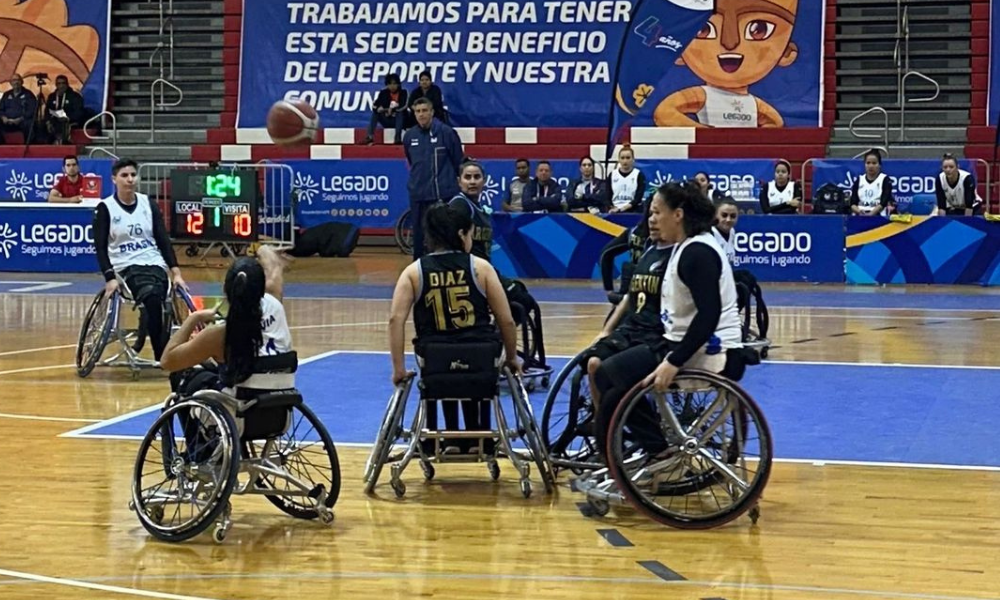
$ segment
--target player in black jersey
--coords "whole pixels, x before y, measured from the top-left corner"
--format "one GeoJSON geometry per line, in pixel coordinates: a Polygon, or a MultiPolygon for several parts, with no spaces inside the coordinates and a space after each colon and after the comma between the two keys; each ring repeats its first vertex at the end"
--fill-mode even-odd
{"type": "Polygon", "coordinates": [[[483,168],[477,161],[467,161],[461,165],[459,172],[459,186],[461,191],[448,203],[452,208],[469,215],[473,222],[472,245],[471,253],[476,256],[488,261],[491,255],[493,234],[491,217],[492,209],[488,203],[483,205],[481,195],[485,181],[485,176],[483,168]]]}
{"type": "Polygon", "coordinates": [[[629,283],[628,291],[606,322],[604,328],[591,348],[587,366],[591,382],[591,392],[595,405],[600,402],[598,386],[595,381],[597,371],[603,367],[607,370],[606,361],[610,362],[610,369],[616,368],[612,357],[626,349],[640,345],[657,347],[663,344],[664,327],[661,318],[661,290],[663,278],[673,250],[672,244],[662,239],[660,230],[655,223],[662,207],[651,200],[647,205],[651,210],[644,229],[650,233],[646,247],[636,261],[629,283]]]}
{"type": "MultiPolygon", "coordinates": [[[[412,306],[417,338],[466,334],[481,331],[484,337],[497,335],[491,321],[491,311],[501,336],[505,351],[505,363],[514,373],[520,370],[517,354],[515,325],[506,296],[496,272],[488,262],[469,253],[473,242],[473,223],[467,214],[443,204],[437,204],[426,211],[424,230],[430,252],[407,267],[400,276],[393,295],[389,325],[389,340],[392,365],[392,383],[397,385],[409,375],[404,367],[405,324],[412,306]]],[[[489,402],[463,402],[466,427],[471,430],[489,429],[489,402]]],[[[454,402],[444,402],[443,407],[447,430],[458,430],[458,410],[454,402]]],[[[428,410],[427,427],[437,429],[437,410],[428,410]]]]}
{"type": "Polygon", "coordinates": [[[628,282],[637,262],[645,251],[649,237],[648,222],[651,197],[647,197],[643,204],[643,218],[633,227],[624,231],[601,250],[601,269],[604,288],[609,298],[613,304],[617,304],[628,288],[628,282]],[[627,251],[630,259],[622,267],[620,292],[615,290],[613,278],[614,264],[617,257],[627,251]]]}

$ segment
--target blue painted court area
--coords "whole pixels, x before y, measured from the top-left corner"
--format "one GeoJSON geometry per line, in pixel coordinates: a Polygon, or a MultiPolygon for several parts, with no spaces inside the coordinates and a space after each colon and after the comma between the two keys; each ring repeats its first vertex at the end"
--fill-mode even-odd
{"type": "MultiPolygon", "coordinates": [[[[760,402],[772,429],[776,458],[947,465],[1000,466],[1000,444],[995,443],[1000,427],[1000,413],[995,408],[996,390],[1000,388],[1000,369],[879,366],[826,363],[768,363],[751,369],[741,384],[760,402]]],[[[309,405],[316,411],[337,443],[372,443],[392,390],[387,354],[342,352],[301,365],[296,380],[309,405]]],[[[143,436],[159,411],[153,410],[114,422],[101,423],[79,430],[81,436],[143,436]]],[[[540,422],[545,392],[532,393],[532,402],[540,422]]],[[[552,361],[557,370],[566,360],[562,359],[552,361]]],[[[412,391],[410,409],[417,393],[412,391]]]]}

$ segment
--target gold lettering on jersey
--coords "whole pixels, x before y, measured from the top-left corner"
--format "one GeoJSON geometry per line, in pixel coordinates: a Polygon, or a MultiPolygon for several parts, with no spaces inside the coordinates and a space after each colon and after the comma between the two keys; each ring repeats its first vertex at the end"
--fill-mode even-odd
{"type": "Polygon", "coordinates": [[[473,227],[473,241],[492,241],[492,227],[473,227]]]}
{"type": "Polygon", "coordinates": [[[436,272],[428,273],[428,279],[430,287],[445,287],[467,285],[466,280],[467,271],[463,270],[452,270],[454,271],[436,272]]]}
{"type": "Polygon", "coordinates": [[[634,274],[631,279],[629,289],[631,293],[659,294],[662,282],[662,275],[634,274]]]}

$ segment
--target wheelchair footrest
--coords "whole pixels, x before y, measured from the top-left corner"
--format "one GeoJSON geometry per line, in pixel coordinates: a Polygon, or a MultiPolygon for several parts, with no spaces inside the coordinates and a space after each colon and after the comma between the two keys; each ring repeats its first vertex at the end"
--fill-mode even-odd
{"type": "Polygon", "coordinates": [[[423,440],[433,440],[438,439],[442,440],[465,439],[497,439],[500,435],[500,431],[442,431],[422,430],[419,437],[423,440]]]}

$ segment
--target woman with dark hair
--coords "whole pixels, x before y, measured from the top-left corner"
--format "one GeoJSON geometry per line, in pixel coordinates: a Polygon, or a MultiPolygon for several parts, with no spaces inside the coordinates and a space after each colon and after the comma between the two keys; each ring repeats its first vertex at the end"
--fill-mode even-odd
{"type": "Polygon", "coordinates": [[[854,215],[866,216],[887,215],[895,205],[891,178],[882,172],[882,159],[881,154],[878,150],[872,149],[864,154],[865,166],[865,174],[857,178],[851,187],[851,210],[854,215]]]}
{"type": "Polygon", "coordinates": [[[739,217],[739,212],[737,203],[733,199],[726,198],[716,204],[716,209],[715,222],[712,228],[712,232],[716,241],[722,249],[731,265],[735,265],[735,259],[736,253],[734,244],[736,232],[735,227],[739,217]]]}
{"type": "MultiPolygon", "coordinates": [[[[393,384],[400,384],[408,375],[404,364],[405,344],[405,324],[412,308],[416,339],[467,335],[495,336],[498,327],[505,351],[505,363],[513,372],[519,372],[515,325],[505,293],[496,272],[486,260],[469,254],[473,246],[473,222],[469,215],[444,204],[437,204],[427,209],[424,229],[429,252],[408,266],[400,275],[393,294],[388,330],[393,384]]],[[[482,430],[489,425],[489,402],[462,402],[466,426],[470,430],[482,430]]],[[[447,400],[443,405],[446,429],[459,430],[457,405],[447,400]]],[[[445,449],[450,452],[475,449],[470,440],[461,440],[445,449]]],[[[437,427],[437,408],[427,413],[427,427],[433,430],[437,427]]]]}
{"type": "Polygon", "coordinates": [[[960,168],[957,159],[950,153],[944,155],[942,159],[942,171],[935,180],[935,189],[937,205],[937,216],[972,216],[978,197],[975,178],[971,173],[960,168]]]}
{"type": "Polygon", "coordinates": [[[473,225],[471,254],[489,262],[492,248],[492,223],[491,219],[492,209],[488,204],[483,204],[482,192],[485,181],[485,173],[481,164],[471,160],[465,162],[460,166],[458,180],[460,192],[449,202],[449,206],[459,212],[466,214],[472,221],[473,225]]]}
{"type": "Polygon", "coordinates": [[[800,182],[794,182],[790,179],[791,165],[788,161],[781,159],[776,164],[774,171],[774,181],[762,183],[759,198],[761,209],[764,214],[797,214],[802,206],[803,191],[800,182]]]}
{"type": "MultiPolygon", "coordinates": [[[[422,98],[428,99],[433,105],[433,116],[443,123],[448,124],[448,119],[445,111],[442,93],[440,88],[433,83],[432,77],[430,71],[424,70],[419,75],[419,85],[411,92],[409,106],[411,108],[416,101],[422,98]]],[[[415,119],[412,115],[412,107],[408,118],[408,126],[415,124],[415,119]]]]}
{"type": "Polygon", "coordinates": [[[579,160],[580,177],[571,181],[566,191],[567,211],[571,212],[575,210],[588,210],[592,212],[600,212],[606,196],[605,182],[596,176],[594,159],[586,155],[579,160]]]}
{"type": "Polygon", "coordinates": [[[267,381],[254,381],[262,376],[253,374],[254,364],[258,357],[282,354],[292,351],[292,340],[282,302],[283,284],[283,261],[271,248],[264,246],[258,250],[256,259],[247,257],[238,259],[227,272],[223,289],[228,308],[225,324],[211,325],[192,337],[198,329],[215,321],[217,317],[216,310],[202,310],[191,314],[167,344],[161,362],[163,369],[173,372],[178,372],[213,359],[219,364],[219,379],[231,394],[236,388],[267,389],[284,389],[294,387],[294,375],[266,375],[267,381]]]}
{"type": "Polygon", "coordinates": [[[399,76],[393,72],[385,76],[385,87],[379,93],[374,103],[371,118],[364,143],[371,146],[374,142],[375,127],[380,124],[386,129],[394,128],[394,144],[401,145],[405,111],[409,105],[407,99],[407,91],[402,88],[399,76]]]}
{"type": "Polygon", "coordinates": [[[643,201],[643,217],[634,227],[624,230],[601,250],[600,263],[603,285],[609,300],[616,305],[627,291],[634,267],[643,253],[646,249],[649,236],[649,219],[652,196],[643,201]],[[630,259],[622,265],[620,284],[617,292],[614,287],[614,267],[617,257],[627,251],[630,259]]]}

